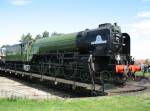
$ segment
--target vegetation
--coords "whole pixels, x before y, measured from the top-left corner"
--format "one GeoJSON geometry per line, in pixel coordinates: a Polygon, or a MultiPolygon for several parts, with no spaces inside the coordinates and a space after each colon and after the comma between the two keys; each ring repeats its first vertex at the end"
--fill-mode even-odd
{"type": "Polygon", "coordinates": [[[49,37],[49,32],[48,31],[44,31],[42,35],[42,37],[49,37]]]}
{"type": "MultiPolygon", "coordinates": [[[[21,38],[20,42],[27,42],[31,40],[33,40],[32,35],[29,33],[26,35],[23,34],[21,38]]],[[[49,37],[49,32],[48,31],[45,31],[41,34],[43,35],[39,34],[35,36],[35,39],[41,39],[39,38],[49,37]]]]}
{"type": "Polygon", "coordinates": [[[149,59],[145,59],[144,64],[149,64],[149,59]]]}
{"type": "Polygon", "coordinates": [[[29,33],[26,35],[23,34],[21,38],[20,42],[27,42],[31,40],[32,40],[32,35],[29,33]]]}
{"type": "Polygon", "coordinates": [[[39,34],[37,35],[36,35],[35,39],[39,39],[43,37],[39,34]]]}
{"type": "Polygon", "coordinates": [[[150,77],[150,73],[146,72],[144,75],[142,70],[141,72],[138,72],[134,73],[138,76],[141,76],[150,77]]]}
{"type": "Polygon", "coordinates": [[[33,100],[23,100],[19,99],[15,100],[9,99],[0,99],[0,111],[149,111],[150,107],[150,94],[142,94],[144,95],[134,96],[117,96],[101,97],[78,99],[67,99],[61,100],[61,99],[43,100],[37,100],[39,101],[33,100]]]}
{"type": "MultiPolygon", "coordinates": [[[[32,35],[29,33],[25,34],[27,35],[24,34],[22,35],[20,40],[18,40],[22,43],[25,43],[31,40],[33,40],[32,35]]],[[[41,34],[39,34],[35,36],[35,39],[41,39],[39,38],[49,37],[50,36],[49,32],[47,31],[45,31],[41,34]]],[[[61,35],[60,33],[54,32],[50,35],[61,35]]],[[[10,45],[2,45],[1,48],[5,48],[6,47],[10,45]]]]}

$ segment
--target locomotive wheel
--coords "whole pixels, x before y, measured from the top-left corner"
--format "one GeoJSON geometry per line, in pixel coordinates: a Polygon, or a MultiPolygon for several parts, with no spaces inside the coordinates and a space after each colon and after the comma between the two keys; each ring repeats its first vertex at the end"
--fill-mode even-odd
{"type": "Polygon", "coordinates": [[[84,74],[80,74],[80,80],[86,82],[90,81],[89,78],[90,78],[88,73],[82,73],[84,74]]]}
{"type": "Polygon", "coordinates": [[[107,80],[107,82],[111,82],[112,81],[112,77],[113,77],[111,72],[110,72],[106,70],[105,70],[100,73],[101,75],[100,74],[100,79],[102,79],[106,82],[107,80]],[[102,77],[104,78],[101,78],[102,77]]]}

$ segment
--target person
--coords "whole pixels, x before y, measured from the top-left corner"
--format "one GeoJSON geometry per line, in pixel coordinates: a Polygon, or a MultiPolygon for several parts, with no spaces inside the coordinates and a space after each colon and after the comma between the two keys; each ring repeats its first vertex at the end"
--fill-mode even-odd
{"type": "Polygon", "coordinates": [[[147,68],[148,69],[148,73],[150,73],[150,63],[147,68]]]}
{"type": "Polygon", "coordinates": [[[145,78],[145,73],[146,73],[148,68],[147,64],[145,64],[144,67],[143,75],[145,78]]]}

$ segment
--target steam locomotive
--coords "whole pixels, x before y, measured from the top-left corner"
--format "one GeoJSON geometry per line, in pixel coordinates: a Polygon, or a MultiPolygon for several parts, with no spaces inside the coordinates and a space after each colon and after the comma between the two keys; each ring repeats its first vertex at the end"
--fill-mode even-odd
{"type": "Polygon", "coordinates": [[[6,47],[6,54],[5,61],[4,65],[5,69],[10,69],[12,70],[26,72],[30,74],[37,73],[35,74],[42,75],[47,77],[52,77],[59,78],[76,82],[84,83],[97,84],[102,84],[102,78],[106,82],[124,83],[127,77],[127,73],[133,69],[129,70],[129,65],[133,65],[134,63],[130,55],[130,36],[126,33],[122,33],[120,27],[116,24],[104,23],[106,24],[101,24],[95,29],[87,29],[83,31],[75,33],[65,34],[56,34],[49,37],[42,38],[24,43],[14,45],[6,47]]]}

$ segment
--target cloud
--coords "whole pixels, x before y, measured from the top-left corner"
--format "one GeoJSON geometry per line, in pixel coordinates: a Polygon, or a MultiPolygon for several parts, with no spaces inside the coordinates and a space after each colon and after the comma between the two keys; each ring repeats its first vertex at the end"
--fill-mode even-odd
{"type": "Polygon", "coordinates": [[[133,35],[135,36],[136,34],[136,37],[142,37],[140,36],[148,37],[148,35],[150,39],[150,19],[143,19],[145,20],[140,20],[134,23],[130,24],[130,26],[132,30],[130,30],[133,35]]]}
{"type": "Polygon", "coordinates": [[[150,58],[150,19],[142,19],[135,21],[136,22],[130,24],[127,28],[128,28],[128,33],[130,34],[131,38],[131,56],[132,54],[135,58],[139,59],[143,59],[150,58]]]}
{"type": "Polygon", "coordinates": [[[32,0],[11,0],[11,3],[16,6],[24,6],[32,2],[30,1],[32,0]]]}
{"type": "Polygon", "coordinates": [[[137,17],[142,18],[150,18],[150,11],[141,11],[143,12],[139,12],[137,15],[137,17]]]}

